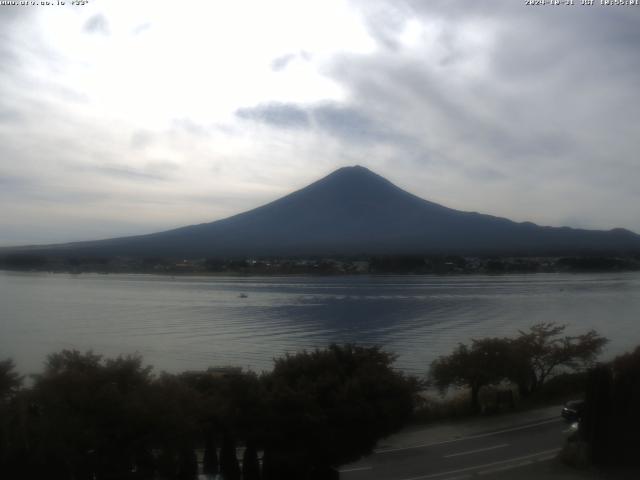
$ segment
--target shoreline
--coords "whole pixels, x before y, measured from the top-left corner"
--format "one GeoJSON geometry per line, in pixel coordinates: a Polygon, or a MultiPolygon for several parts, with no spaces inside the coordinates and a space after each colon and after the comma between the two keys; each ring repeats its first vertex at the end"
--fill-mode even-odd
{"type": "Polygon", "coordinates": [[[553,273],[615,273],[640,271],[640,255],[562,256],[539,256],[535,257],[517,256],[429,256],[407,255],[360,257],[261,258],[221,259],[207,258],[191,259],[120,257],[53,257],[23,254],[0,257],[0,270],[11,271],[77,274],[84,273],[107,274],[152,274],[172,276],[232,276],[243,277],[266,276],[312,276],[316,277],[337,276],[376,276],[380,275],[409,276],[435,275],[440,276],[463,275],[495,275],[553,273]]]}

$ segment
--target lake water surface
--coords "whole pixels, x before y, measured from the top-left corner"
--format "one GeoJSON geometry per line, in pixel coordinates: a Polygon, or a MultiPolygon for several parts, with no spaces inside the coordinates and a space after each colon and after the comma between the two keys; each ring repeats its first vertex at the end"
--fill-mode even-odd
{"type": "Polygon", "coordinates": [[[47,354],[66,348],[87,349],[110,356],[138,352],[158,370],[177,371],[235,364],[257,370],[270,369],[273,357],[305,348],[321,347],[333,342],[355,342],[366,345],[378,344],[398,354],[397,366],[413,374],[424,374],[433,358],[448,353],[459,342],[467,342],[474,337],[511,335],[539,321],[554,321],[568,324],[567,333],[578,333],[593,328],[610,339],[605,358],[640,344],[640,273],[592,274],[540,274],[497,276],[468,275],[462,276],[245,277],[177,277],[146,275],[53,274],[0,272],[0,359],[12,357],[22,372],[38,372],[47,354]]]}

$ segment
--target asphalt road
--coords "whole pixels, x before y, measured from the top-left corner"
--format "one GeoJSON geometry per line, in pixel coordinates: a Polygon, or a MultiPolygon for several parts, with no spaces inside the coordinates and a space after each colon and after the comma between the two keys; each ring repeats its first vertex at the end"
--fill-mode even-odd
{"type": "Polygon", "coordinates": [[[479,475],[486,475],[533,462],[547,460],[556,456],[566,438],[567,423],[558,418],[541,421],[532,424],[515,426],[501,430],[474,435],[444,442],[417,445],[409,447],[378,450],[370,456],[354,464],[342,467],[340,471],[340,480],[430,480],[458,480],[479,475]]]}

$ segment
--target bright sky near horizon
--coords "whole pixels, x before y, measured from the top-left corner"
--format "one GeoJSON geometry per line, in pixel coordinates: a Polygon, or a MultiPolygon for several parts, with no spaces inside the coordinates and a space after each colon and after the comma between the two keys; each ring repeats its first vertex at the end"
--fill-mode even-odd
{"type": "Polygon", "coordinates": [[[274,200],[345,165],[362,164],[418,196],[458,209],[476,211],[545,225],[602,228],[625,227],[640,233],[640,54],[640,6],[564,5],[527,6],[525,1],[503,0],[231,0],[90,0],[83,6],[51,0],[51,5],[0,6],[0,245],[60,242],[145,233],[223,218],[274,200]]]}

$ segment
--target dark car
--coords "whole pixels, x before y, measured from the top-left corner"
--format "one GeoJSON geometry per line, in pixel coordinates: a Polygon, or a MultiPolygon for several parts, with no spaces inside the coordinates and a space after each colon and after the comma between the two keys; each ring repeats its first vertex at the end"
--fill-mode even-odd
{"type": "Polygon", "coordinates": [[[584,400],[576,400],[567,402],[562,410],[561,415],[565,419],[570,422],[577,422],[581,419],[584,409],[585,404],[584,400]]]}

